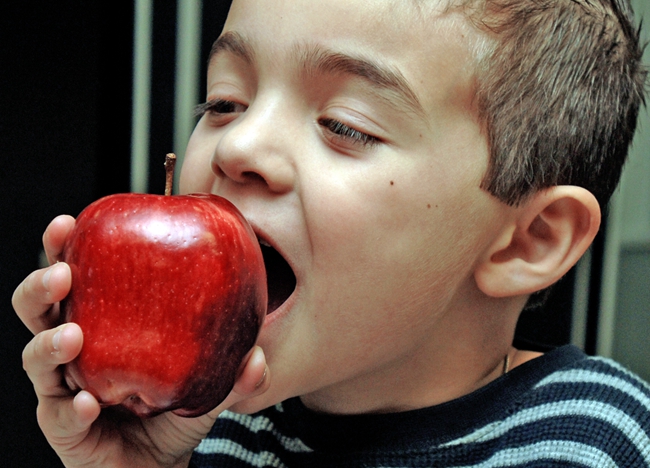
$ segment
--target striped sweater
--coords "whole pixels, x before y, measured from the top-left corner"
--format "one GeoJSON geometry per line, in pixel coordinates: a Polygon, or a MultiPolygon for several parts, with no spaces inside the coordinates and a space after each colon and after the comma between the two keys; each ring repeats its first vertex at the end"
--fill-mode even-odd
{"type": "Polygon", "coordinates": [[[650,467],[650,386],[611,360],[588,357],[575,347],[565,346],[518,367],[495,381],[471,394],[444,404],[415,411],[378,415],[335,416],[312,412],[302,405],[299,399],[292,399],[253,415],[239,415],[226,412],[216,422],[211,432],[195,451],[191,467],[436,467],[650,467]]]}

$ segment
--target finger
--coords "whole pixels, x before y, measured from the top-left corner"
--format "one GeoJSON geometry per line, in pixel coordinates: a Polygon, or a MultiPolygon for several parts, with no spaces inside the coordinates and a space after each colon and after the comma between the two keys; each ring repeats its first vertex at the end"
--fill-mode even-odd
{"type": "Polygon", "coordinates": [[[49,397],[60,397],[70,395],[70,389],[64,385],[60,366],[73,360],[80,352],[83,342],[83,337],[80,327],[76,324],[70,323],[39,333],[28,343],[23,352],[23,366],[28,376],[32,382],[39,401],[49,397]]]}
{"type": "Polygon", "coordinates": [[[261,394],[267,391],[270,385],[270,373],[263,350],[260,346],[255,346],[249,353],[243,362],[233,389],[227,398],[214,410],[209,413],[214,417],[224,410],[239,402],[261,394]]]}
{"type": "Polygon", "coordinates": [[[47,258],[50,264],[57,262],[62,260],[62,253],[65,240],[75,224],[75,219],[68,215],[60,215],[51,222],[46,229],[43,235],[43,244],[47,258]]]}
{"type": "Polygon", "coordinates": [[[58,307],[51,307],[62,300],[69,292],[71,284],[71,272],[69,266],[64,263],[58,263],[49,267],[32,272],[16,289],[12,297],[12,304],[16,312],[26,326],[35,334],[52,327],[58,323],[58,307]]]}
{"type": "Polygon", "coordinates": [[[259,391],[269,382],[269,370],[266,362],[265,355],[261,347],[255,346],[244,361],[233,389],[235,393],[246,397],[263,392],[259,391]]]}
{"type": "Polygon", "coordinates": [[[37,413],[38,424],[52,446],[59,452],[64,452],[68,449],[79,447],[80,443],[86,439],[92,425],[97,419],[101,411],[101,407],[95,398],[89,392],[82,391],[73,397],[59,398],[48,397],[39,402],[37,413]]]}

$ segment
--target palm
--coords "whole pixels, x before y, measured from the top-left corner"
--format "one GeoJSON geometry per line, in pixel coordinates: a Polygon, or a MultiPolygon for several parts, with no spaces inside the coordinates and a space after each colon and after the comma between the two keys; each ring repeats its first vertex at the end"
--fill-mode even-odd
{"type": "Polygon", "coordinates": [[[121,414],[108,408],[86,432],[68,440],[50,441],[57,447],[62,460],[66,465],[73,466],[80,460],[84,460],[84,466],[176,466],[179,460],[187,460],[191,453],[187,448],[196,446],[209,430],[215,419],[207,415],[197,418],[182,418],[171,413],[165,413],[154,418],[142,420],[133,416],[121,414]]]}

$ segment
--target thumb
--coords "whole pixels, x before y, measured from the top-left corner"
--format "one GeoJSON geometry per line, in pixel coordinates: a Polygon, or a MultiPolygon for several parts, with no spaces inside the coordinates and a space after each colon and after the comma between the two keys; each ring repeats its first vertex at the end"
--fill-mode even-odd
{"type": "Polygon", "coordinates": [[[244,359],[241,366],[236,380],[233,389],[226,399],[216,408],[209,413],[211,416],[216,418],[222,411],[229,408],[239,402],[260,395],[267,391],[270,385],[270,372],[266,360],[264,352],[260,346],[254,346],[244,359]]]}

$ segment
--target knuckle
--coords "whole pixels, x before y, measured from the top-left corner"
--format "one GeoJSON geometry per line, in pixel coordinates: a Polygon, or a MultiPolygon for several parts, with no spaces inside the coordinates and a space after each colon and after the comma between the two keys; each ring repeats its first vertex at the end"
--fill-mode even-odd
{"type": "Polygon", "coordinates": [[[28,370],[34,360],[42,359],[50,354],[52,349],[46,344],[45,336],[49,333],[45,332],[41,332],[35,336],[23,351],[23,366],[28,370]]]}
{"type": "Polygon", "coordinates": [[[30,359],[29,356],[30,352],[28,348],[29,348],[29,344],[23,349],[22,356],[22,362],[23,370],[27,372],[28,372],[30,359]]]}
{"type": "Polygon", "coordinates": [[[33,340],[23,349],[22,356],[22,363],[24,371],[29,375],[31,370],[33,366],[35,351],[36,346],[35,345],[35,340],[33,340]]]}
{"type": "Polygon", "coordinates": [[[37,422],[39,426],[42,430],[47,428],[47,422],[51,420],[51,416],[43,404],[39,402],[39,403],[36,409],[36,414],[37,422]]]}
{"type": "Polygon", "coordinates": [[[35,273],[32,273],[19,284],[15,290],[12,296],[12,306],[17,313],[21,313],[20,312],[22,308],[22,304],[27,293],[28,285],[31,282],[30,277],[35,273]]]}
{"type": "Polygon", "coordinates": [[[43,273],[41,270],[37,270],[30,273],[16,288],[12,296],[12,305],[18,313],[24,312],[25,307],[30,303],[30,298],[34,298],[39,293],[44,292],[43,281],[42,277],[43,273]]]}

